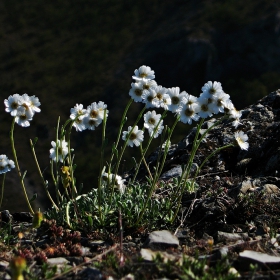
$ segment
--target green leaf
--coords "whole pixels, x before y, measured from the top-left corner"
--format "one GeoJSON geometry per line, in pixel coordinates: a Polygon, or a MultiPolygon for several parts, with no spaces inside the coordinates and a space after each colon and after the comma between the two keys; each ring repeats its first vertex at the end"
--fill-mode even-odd
{"type": "Polygon", "coordinates": [[[38,196],[37,193],[34,193],[31,199],[29,199],[29,203],[30,202],[34,201],[37,197],[38,196]]]}

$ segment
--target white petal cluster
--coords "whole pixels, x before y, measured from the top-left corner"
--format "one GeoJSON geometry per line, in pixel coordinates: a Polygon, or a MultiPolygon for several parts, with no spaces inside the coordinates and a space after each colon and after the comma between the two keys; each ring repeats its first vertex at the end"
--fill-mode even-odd
{"type": "Polygon", "coordinates": [[[114,187],[118,189],[121,194],[123,194],[125,190],[125,185],[124,183],[125,179],[122,179],[122,177],[118,175],[110,174],[103,172],[101,176],[102,181],[103,185],[108,186],[114,187]]]}
{"type": "Polygon", "coordinates": [[[234,135],[235,139],[235,140],[238,146],[240,146],[240,148],[244,150],[248,150],[249,146],[248,139],[247,133],[246,135],[243,131],[238,131],[237,133],[236,131],[234,135]]]}
{"type": "Polygon", "coordinates": [[[35,113],[42,111],[39,107],[41,104],[36,96],[30,96],[25,93],[25,94],[22,95],[16,94],[10,96],[6,99],[4,100],[5,108],[6,106],[5,111],[11,114],[11,116],[15,117],[15,122],[19,125],[23,127],[27,127],[30,126],[30,122],[32,119],[35,113]]]}
{"type": "MultiPolygon", "coordinates": [[[[130,85],[132,86],[129,92],[130,97],[136,102],[144,102],[146,108],[162,108],[178,115],[181,122],[189,124],[196,122],[201,118],[206,118],[211,117],[215,114],[224,113],[228,115],[230,120],[232,120],[232,124],[235,128],[240,124],[241,112],[236,110],[231,100],[229,95],[224,92],[221,83],[216,81],[209,81],[202,86],[202,92],[198,98],[183,91],[181,92],[179,87],[165,88],[155,82],[155,78],[154,71],[148,66],[144,65],[134,71],[134,75],[131,77],[136,81],[130,85]]],[[[150,136],[154,133],[154,137],[157,137],[163,130],[162,120],[158,126],[152,128],[152,126],[147,122],[147,118],[152,116],[150,112],[145,115],[145,120],[144,127],[148,129],[150,136]]],[[[129,145],[133,147],[133,141],[129,139],[129,145]]],[[[136,141],[134,144],[139,142],[136,141]]]]}
{"type": "Polygon", "coordinates": [[[138,80],[145,80],[143,79],[151,80],[155,78],[154,71],[148,66],[142,65],[144,66],[142,66],[138,69],[135,70],[134,73],[133,79],[138,80]]]}
{"type": "Polygon", "coordinates": [[[66,157],[68,153],[68,144],[65,140],[59,141],[61,140],[57,140],[57,143],[54,141],[51,142],[52,147],[50,150],[50,157],[53,161],[58,162],[58,161],[63,162],[66,157]]]}
{"type": "Polygon", "coordinates": [[[154,111],[149,111],[145,114],[144,115],[144,127],[148,130],[150,137],[157,138],[161,133],[164,127],[163,124],[163,120],[161,120],[161,114],[155,114],[157,113],[153,110],[154,111]]]}
{"type": "Polygon", "coordinates": [[[84,109],[82,104],[76,104],[70,111],[70,117],[73,121],[73,125],[76,129],[76,131],[82,131],[87,129],[91,130],[95,130],[95,128],[101,124],[104,118],[105,115],[106,119],[108,117],[108,113],[107,106],[104,102],[100,101],[98,103],[94,102],[85,109],[84,109]],[[106,114],[105,112],[106,109],[106,114]]]}
{"type": "Polygon", "coordinates": [[[144,138],[144,133],[143,131],[138,129],[138,126],[135,126],[132,130],[132,128],[130,125],[128,128],[128,131],[123,131],[123,134],[122,139],[125,141],[127,141],[127,145],[131,147],[133,147],[133,145],[138,146],[143,142],[144,138]]]}
{"type": "Polygon", "coordinates": [[[7,156],[2,154],[1,156],[0,154],[0,174],[3,174],[8,172],[12,170],[11,169],[15,167],[14,161],[9,159],[8,158],[7,156]]]}

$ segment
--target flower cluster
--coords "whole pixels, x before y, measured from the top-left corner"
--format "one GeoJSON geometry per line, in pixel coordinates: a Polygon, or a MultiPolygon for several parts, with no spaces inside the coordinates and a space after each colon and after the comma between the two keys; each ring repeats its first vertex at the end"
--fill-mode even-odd
{"type": "Polygon", "coordinates": [[[97,102],[99,103],[94,102],[85,109],[84,109],[82,104],[75,104],[77,105],[70,109],[70,117],[73,121],[73,125],[76,129],[76,131],[82,131],[87,129],[91,130],[95,130],[96,127],[100,125],[104,118],[104,113],[106,109],[106,116],[107,118],[108,114],[107,106],[103,101],[97,102]]]}
{"type": "Polygon", "coordinates": [[[11,171],[11,169],[15,167],[14,161],[9,159],[8,158],[6,155],[0,155],[0,174],[6,173],[10,171],[11,171]]]}
{"type": "Polygon", "coordinates": [[[25,93],[25,94],[22,95],[16,94],[9,96],[7,100],[5,98],[4,103],[6,107],[5,111],[11,114],[11,116],[15,117],[15,122],[19,125],[23,127],[27,127],[30,126],[30,122],[36,112],[40,112],[41,110],[39,107],[41,104],[36,96],[30,96],[25,93]]]}
{"type": "MultiPolygon", "coordinates": [[[[210,117],[214,114],[224,113],[227,114],[232,121],[232,125],[236,128],[240,123],[241,112],[236,110],[231,100],[229,95],[224,92],[220,82],[214,81],[215,82],[209,81],[201,88],[202,92],[198,98],[184,91],[181,92],[179,87],[165,88],[157,84],[154,80],[155,76],[153,70],[148,66],[144,65],[134,71],[134,76],[131,77],[136,81],[131,84],[131,88],[129,94],[135,102],[141,102],[145,103],[146,108],[162,108],[176,114],[181,122],[190,124],[194,121],[210,117]]],[[[148,129],[150,136],[156,137],[163,131],[163,122],[160,114],[156,114],[156,111],[148,112],[144,115],[144,127],[148,129]]],[[[127,144],[132,147],[134,143],[138,147],[143,140],[143,134],[136,125],[131,133],[129,133],[132,129],[130,126],[128,131],[123,131],[123,140],[127,140],[129,137],[127,144]]],[[[248,145],[240,145],[242,149],[248,149],[248,145]]],[[[240,141],[236,141],[239,145],[240,141]]],[[[245,139],[243,136],[241,139],[245,139]]]]}
{"type": "Polygon", "coordinates": [[[105,172],[103,172],[101,176],[103,184],[104,185],[110,186],[111,185],[119,190],[121,194],[123,194],[125,190],[124,179],[122,179],[122,177],[118,175],[115,176],[114,174],[109,174],[105,172]]]}

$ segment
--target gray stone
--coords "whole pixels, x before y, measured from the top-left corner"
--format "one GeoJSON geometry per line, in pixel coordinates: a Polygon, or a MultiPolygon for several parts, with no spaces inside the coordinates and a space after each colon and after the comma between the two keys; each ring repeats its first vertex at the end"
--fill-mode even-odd
{"type": "Polygon", "coordinates": [[[182,174],[182,168],[179,164],[179,166],[176,166],[171,169],[163,174],[162,175],[160,179],[166,180],[167,179],[178,177],[180,177],[182,174]]]}
{"type": "Polygon", "coordinates": [[[88,244],[89,247],[93,248],[97,248],[99,246],[103,246],[105,245],[105,241],[101,240],[92,240],[94,241],[89,241],[88,244]]]}
{"type": "Polygon", "coordinates": [[[48,264],[53,265],[64,265],[68,264],[68,260],[66,258],[60,257],[56,257],[58,258],[49,258],[47,261],[48,264]]]}
{"type": "Polygon", "coordinates": [[[280,261],[280,257],[274,256],[269,255],[264,253],[247,250],[246,250],[240,253],[238,258],[240,269],[247,270],[249,269],[251,263],[252,264],[257,264],[260,268],[264,270],[268,270],[279,269],[280,261]]]}
{"type": "Polygon", "coordinates": [[[273,184],[265,184],[263,187],[263,191],[266,193],[275,194],[279,194],[280,192],[279,188],[275,185],[273,184]]]}
{"type": "Polygon", "coordinates": [[[5,271],[5,269],[9,266],[9,262],[5,261],[6,260],[1,260],[0,263],[0,271],[5,271]]]}
{"type": "Polygon", "coordinates": [[[217,241],[220,242],[229,242],[234,241],[247,239],[248,238],[248,234],[246,233],[230,233],[219,231],[217,233],[217,241]]]}
{"type": "Polygon", "coordinates": [[[179,241],[177,237],[169,231],[167,230],[164,230],[160,231],[154,231],[151,233],[143,246],[144,247],[152,248],[157,249],[167,249],[165,248],[173,247],[177,248],[179,245],[179,241]]]}
{"type": "Polygon", "coordinates": [[[87,267],[87,268],[81,271],[78,275],[82,277],[84,279],[92,280],[96,280],[103,279],[101,272],[97,269],[93,267],[87,267]]]}
{"type": "MultiPolygon", "coordinates": [[[[158,251],[154,251],[150,249],[143,248],[140,250],[140,254],[143,259],[147,261],[152,261],[157,257],[155,256],[160,255],[163,259],[164,262],[167,262],[168,260],[173,261],[179,258],[174,254],[170,254],[166,252],[158,251]]],[[[181,254],[180,257],[182,257],[181,254]]]]}

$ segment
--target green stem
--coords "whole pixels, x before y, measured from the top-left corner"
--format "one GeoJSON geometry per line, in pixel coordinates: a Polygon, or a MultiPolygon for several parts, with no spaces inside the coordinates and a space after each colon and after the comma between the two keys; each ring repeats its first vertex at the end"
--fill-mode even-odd
{"type": "MultiPolygon", "coordinates": [[[[161,163],[159,170],[157,166],[156,170],[156,175],[154,179],[155,183],[157,182],[162,172],[166,159],[169,148],[170,142],[171,137],[175,128],[177,124],[181,117],[177,116],[175,121],[171,129],[168,134],[167,140],[166,141],[167,145],[165,147],[162,161],[161,162],[159,161],[160,157],[159,156],[158,159],[158,163],[161,163]]],[[[160,156],[160,154],[158,155],[160,156]]]]}
{"type": "MultiPolygon", "coordinates": [[[[133,101],[133,99],[130,99],[125,109],[122,117],[121,122],[118,133],[117,139],[115,144],[114,145],[114,149],[117,149],[121,135],[124,124],[126,120],[126,116],[129,108],[131,105],[133,101]]],[[[108,168],[109,171],[107,172],[109,173],[111,172],[111,168],[115,152],[113,151],[112,150],[111,157],[108,168]]],[[[103,167],[102,165],[101,170],[103,167]]]]}
{"type": "MultiPolygon", "coordinates": [[[[114,173],[114,177],[115,179],[118,172],[119,166],[125,150],[127,146],[127,144],[131,135],[133,131],[133,130],[141,118],[146,109],[146,107],[143,107],[143,108],[137,118],[137,119],[132,127],[130,131],[127,135],[127,137],[124,144],[122,148],[119,156],[118,157],[117,162],[114,173]]],[[[111,204],[112,199],[114,188],[113,184],[112,183],[111,189],[110,202],[110,206],[111,204]]],[[[109,171],[110,173],[110,170],[109,171]]]]}
{"type": "Polygon", "coordinates": [[[106,111],[107,111],[105,108],[103,117],[102,134],[102,142],[100,160],[100,168],[98,182],[98,202],[99,218],[102,225],[103,223],[103,217],[101,208],[102,200],[102,186],[101,182],[103,170],[104,170],[104,154],[106,138],[105,139],[106,133],[106,126],[107,120],[106,111]]]}
{"type": "Polygon", "coordinates": [[[135,180],[140,168],[142,160],[144,159],[147,151],[151,143],[154,138],[154,134],[155,134],[157,129],[161,122],[166,116],[167,115],[166,110],[162,115],[153,133],[149,139],[148,143],[142,154],[142,156],[138,164],[137,165],[133,178],[131,181],[132,184],[135,180]]]}
{"type": "Polygon", "coordinates": [[[1,192],[0,205],[0,209],[2,205],[2,202],[4,194],[4,186],[6,173],[4,173],[3,176],[2,184],[1,188],[1,192]]]}
{"type": "Polygon", "coordinates": [[[140,144],[141,157],[141,161],[143,160],[145,166],[150,177],[151,181],[153,181],[153,177],[151,173],[148,165],[145,159],[145,156],[142,148],[142,144],[140,144]]]}
{"type": "Polygon", "coordinates": [[[54,175],[54,171],[53,168],[54,170],[53,164],[53,160],[50,161],[51,171],[51,175],[55,186],[56,194],[57,203],[58,203],[59,205],[62,200],[62,194],[61,196],[60,192],[57,187],[58,184],[54,175]]]}
{"type": "MultiPolygon", "coordinates": [[[[178,115],[172,127],[167,139],[167,143],[161,164],[161,166],[159,170],[158,171],[159,165],[160,164],[157,164],[157,166],[153,182],[152,181],[152,186],[151,186],[148,194],[143,207],[139,215],[135,224],[136,225],[141,221],[147,207],[148,203],[151,198],[155,188],[156,184],[161,173],[164,165],[169,147],[170,139],[175,128],[180,118],[178,115]]],[[[159,157],[160,157],[160,151],[158,156],[159,157]]],[[[159,163],[159,158],[158,159],[158,163],[159,163]]]]}
{"type": "Polygon", "coordinates": [[[26,201],[28,205],[28,207],[31,213],[34,214],[34,212],[29,201],[26,190],[24,183],[24,178],[21,173],[17,157],[16,150],[14,144],[14,132],[15,116],[12,122],[10,133],[10,137],[11,143],[12,151],[14,158],[16,168],[18,175],[19,176],[22,188],[26,201]]]}
{"type": "Polygon", "coordinates": [[[68,160],[70,168],[71,183],[72,189],[72,193],[71,191],[72,197],[73,198],[74,198],[73,194],[75,194],[75,198],[78,195],[77,190],[75,184],[73,168],[73,163],[74,157],[72,160],[71,150],[71,146],[70,141],[72,128],[74,121],[70,120],[67,121],[64,127],[69,123],[71,123],[70,126],[68,133],[68,140],[67,138],[68,146],[68,160]]]}
{"type": "Polygon", "coordinates": [[[59,115],[56,130],[56,153],[55,168],[56,176],[53,176],[54,179],[55,177],[54,184],[55,182],[55,187],[57,199],[58,200],[57,203],[60,204],[59,199],[59,198],[62,199],[62,197],[59,191],[59,180],[58,163],[58,139],[59,129],[60,117],[59,115]]]}
{"type": "Polygon", "coordinates": [[[31,139],[30,138],[30,142],[31,148],[36,165],[39,173],[39,177],[40,176],[43,183],[44,188],[47,194],[47,195],[55,209],[58,211],[59,209],[53,200],[47,188],[48,188],[48,184],[47,181],[45,181],[39,165],[36,154],[34,147],[34,145],[31,139]]]}

